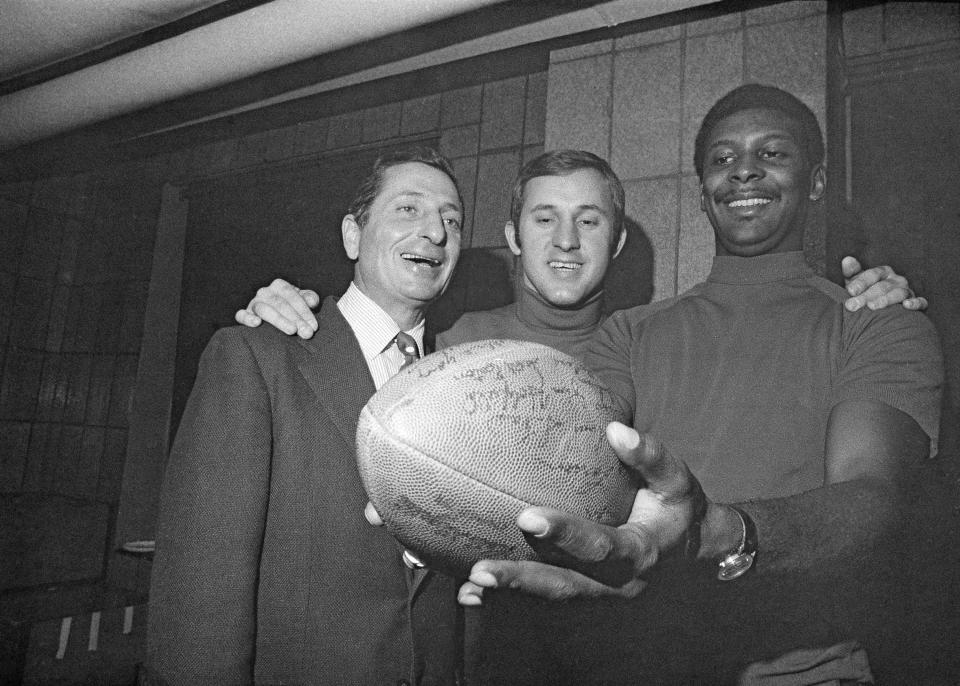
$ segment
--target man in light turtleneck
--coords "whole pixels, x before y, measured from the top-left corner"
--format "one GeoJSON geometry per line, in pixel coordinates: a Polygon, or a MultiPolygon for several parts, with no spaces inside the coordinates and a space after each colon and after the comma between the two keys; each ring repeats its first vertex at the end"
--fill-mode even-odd
{"type": "Polygon", "coordinates": [[[498,309],[464,314],[451,329],[437,336],[438,347],[490,338],[508,338],[545,344],[580,358],[590,338],[604,317],[603,284],[610,262],[620,253],[626,239],[624,223],[624,192],[621,182],[605,160],[591,153],[577,150],[558,150],[542,154],[525,165],[514,183],[511,201],[511,218],[504,228],[507,245],[519,259],[521,271],[516,302],[498,309]]]}

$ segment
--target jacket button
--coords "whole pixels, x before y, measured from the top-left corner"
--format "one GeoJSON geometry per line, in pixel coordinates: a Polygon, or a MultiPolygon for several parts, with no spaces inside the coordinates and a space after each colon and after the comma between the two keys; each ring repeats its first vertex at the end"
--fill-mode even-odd
{"type": "Polygon", "coordinates": [[[400,679],[396,681],[396,686],[411,686],[411,684],[409,680],[405,679],[400,679]]]}

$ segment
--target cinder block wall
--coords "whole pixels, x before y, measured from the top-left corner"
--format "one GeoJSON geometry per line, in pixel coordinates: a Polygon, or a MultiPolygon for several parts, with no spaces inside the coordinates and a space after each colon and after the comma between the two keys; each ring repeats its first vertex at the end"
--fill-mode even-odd
{"type": "Polygon", "coordinates": [[[158,203],[156,177],[140,165],[115,169],[106,174],[54,178],[0,187],[0,329],[0,513],[0,590],[95,579],[102,574],[111,514],[118,502],[121,471],[125,453],[128,403],[136,376],[158,203]]]}
{"type": "MultiPolygon", "coordinates": [[[[699,185],[693,166],[693,143],[699,124],[711,104],[729,90],[745,82],[761,82],[785,88],[804,100],[825,124],[827,22],[825,1],[794,1],[698,20],[552,52],[549,67],[545,148],[570,147],[587,149],[608,158],[626,186],[628,216],[639,224],[652,245],[654,260],[653,299],[670,297],[701,281],[708,271],[714,250],[713,234],[698,205],[699,185]]],[[[823,257],[823,221],[811,222],[807,238],[807,255],[816,265],[823,257]]]]}
{"type": "Polygon", "coordinates": [[[176,153],[171,178],[180,183],[188,183],[191,177],[221,174],[305,156],[335,154],[358,146],[385,145],[425,136],[438,135],[440,152],[452,160],[470,212],[464,245],[468,248],[502,247],[502,221],[508,217],[510,183],[523,161],[543,151],[547,74],[539,72],[531,74],[399,101],[236,138],[218,141],[176,153]]]}

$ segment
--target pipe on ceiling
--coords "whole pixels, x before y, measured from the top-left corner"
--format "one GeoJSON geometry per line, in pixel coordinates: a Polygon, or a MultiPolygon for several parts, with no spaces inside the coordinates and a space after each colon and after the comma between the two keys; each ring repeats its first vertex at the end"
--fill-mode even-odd
{"type": "Polygon", "coordinates": [[[208,89],[307,58],[491,5],[501,0],[326,0],[275,0],[161,42],[0,98],[0,151],[11,150],[22,145],[166,101],[208,89]]]}

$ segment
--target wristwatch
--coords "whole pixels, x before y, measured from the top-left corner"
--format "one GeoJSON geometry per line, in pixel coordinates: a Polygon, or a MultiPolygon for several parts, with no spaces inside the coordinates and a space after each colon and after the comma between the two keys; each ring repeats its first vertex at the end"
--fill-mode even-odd
{"type": "Polygon", "coordinates": [[[719,569],[716,577],[721,581],[731,581],[739,578],[748,572],[753,567],[757,551],[757,534],[755,525],[749,515],[741,509],[732,505],[727,505],[738,514],[742,525],[742,534],[741,541],[737,549],[723,556],[719,561],[719,569]]]}

